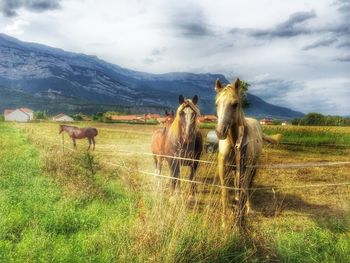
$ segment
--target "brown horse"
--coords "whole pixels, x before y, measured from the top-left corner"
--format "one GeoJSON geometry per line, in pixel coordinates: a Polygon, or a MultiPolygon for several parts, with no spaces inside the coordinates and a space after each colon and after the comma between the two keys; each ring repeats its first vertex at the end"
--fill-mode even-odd
{"type": "MultiPolygon", "coordinates": [[[[180,174],[180,166],[190,166],[191,170],[190,177],[190,181],[194,178],[199,162],[191,160],[184,160],[180,158],[200,160],[203,147],[203,141],[202,136],[197,126],[198,122],[197,119],[200,114],[199,108],[197,107],[198,97],[196,94],[192,100],[186,99],[181,95],[179,97],[179,106],[176,112],[176,116],[169,129],[166,135],[164,146],[164,155],[176,157],[174,158],[166,158],[171,172],[171,177],[179,178],[180,174]]],[[[173,189],[180,185],[180,181],[173,179],[172,182],[173,189]]],[[[193,183],[191,186],[191,195],[194,196],[195,192],[195,187],[193,183]]]]}
{"type": "Polygon", "coordinates": [[[90,128],[92,127],[84,128],[80,128],[73,126],[64,125],[60,125],[59,128],[59,134],[60,134],[64,131],[68,133],[73,142],[73,145],[76,149],[76,139],[80,139],[87,138],[89,143],[88,151],[90,149],[92,142],[93,144],[93,151],[95,148],[95,138],[98,134],[98,132],[96,128],[90,128]]]}
{"type": "Polygon", "coordinates": [[[174,120],[174,112],[170,113],[169,114],[166,110],[165,115],[165,119],[164,123],[165,127],[164,128],[155,130],[152,137],[151,148],[152,151],[155,164],[156,173],[161,175],[162,168],[162,164],[164,157],[161,155],[164,155],[164,145],[166,136],[170,126],[174,120]]]}
{"type": "MultiPolygon", "coordinates": [[[[281,137],[280,135],[268,136],[264,134],[258,121],[251,118],[245,118],[241,108],[240,93],[241,82],[238,78],[234,84],[229,84],[224,88],[218,79],[215,86],[216,94],[216,107],[218,118],[216,132],[219,139],[218,170],[221,183],[224,186],[229,181],[227,177],[230,170],[226,164],[231,164],[235,166],[234,173],[234,180],[235,192],[235,197],[237,212],[237,219],[243,220],[245,214],[249,212],[250,208],[250,196],[248,191],[252,184],[253,179],[256,173],[256,165],[262,150],[262,144],[263,140],[272,143],[278,143],[281,137]]],[[[222,188],[222,201],[224,216],[226,212],[227,198],[227,189],[222,188]]],[[[243,223],[240,220],[239,224],[243,223]]]]}

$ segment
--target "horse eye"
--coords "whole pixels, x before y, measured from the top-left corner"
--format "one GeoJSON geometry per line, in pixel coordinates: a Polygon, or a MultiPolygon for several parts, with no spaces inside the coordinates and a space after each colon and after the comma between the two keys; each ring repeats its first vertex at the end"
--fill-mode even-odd
{"type": "Polygon", "coordinates": [[[236,103],[231,106],[235,109],[236,109],[238,105],[238,103],[236,103]]]}

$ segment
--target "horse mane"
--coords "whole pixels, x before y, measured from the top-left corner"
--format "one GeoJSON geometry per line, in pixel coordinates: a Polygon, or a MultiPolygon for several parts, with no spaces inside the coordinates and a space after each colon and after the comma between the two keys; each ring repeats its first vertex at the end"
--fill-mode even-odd
{"type": "Polygon", "coordinates": [[[173,122],[170,126],[168,132],[168,134],[172,137],[178,138],[180,136],[181,130],[181,125],[180,118],[177,110],[176,116],[173,122]]]}
{"type": "MultiPolygon", "coordinates": [[[[200,111],[198,107],[190,100],[187,99],[187,100],[178,107],[175,118],[171,125],[170,125],[168,133],[170,136],[171,137],[175,138],[179,138],[181,134],[181,126],[180,117],[179,115],[182,110],[187,107],[190,107],[196,114],[196,118],[199,116],[200,116],[200,111]]],[[[197,124],[197,120],[196,119],[196,124],[197,124]]]]}

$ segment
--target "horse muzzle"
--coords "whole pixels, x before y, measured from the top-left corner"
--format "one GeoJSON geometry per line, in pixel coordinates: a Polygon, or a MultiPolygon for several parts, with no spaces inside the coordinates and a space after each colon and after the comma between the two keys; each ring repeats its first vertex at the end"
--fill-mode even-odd
{"type": "Polygon", "coordinates": [[[217,136],[219,140],[225,140],[227,138],[228,130],[229,130],[228,127],[223,127],[219,128],[216,128],[215,131],[217,136]]]}

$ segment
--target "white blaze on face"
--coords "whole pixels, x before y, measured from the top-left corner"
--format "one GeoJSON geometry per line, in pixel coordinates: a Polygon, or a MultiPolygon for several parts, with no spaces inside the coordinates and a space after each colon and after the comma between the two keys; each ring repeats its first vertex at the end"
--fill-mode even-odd
{"type": "Polygon", "coordinates": [[[186,107],[183,111],[185,116],[186,130],[187,135],[189,131],[189,129],[193,121],[194,113],[194,112],[190,107],[186,107]]]}
{"type": "Polygon", "coordinates": [[[218,124],[219,127],[223,122],[224,114],[224,108],[225,102],[222,100],[224,100],[223,93],[221,93],[216,100],[217,108],[218,124]]]}

